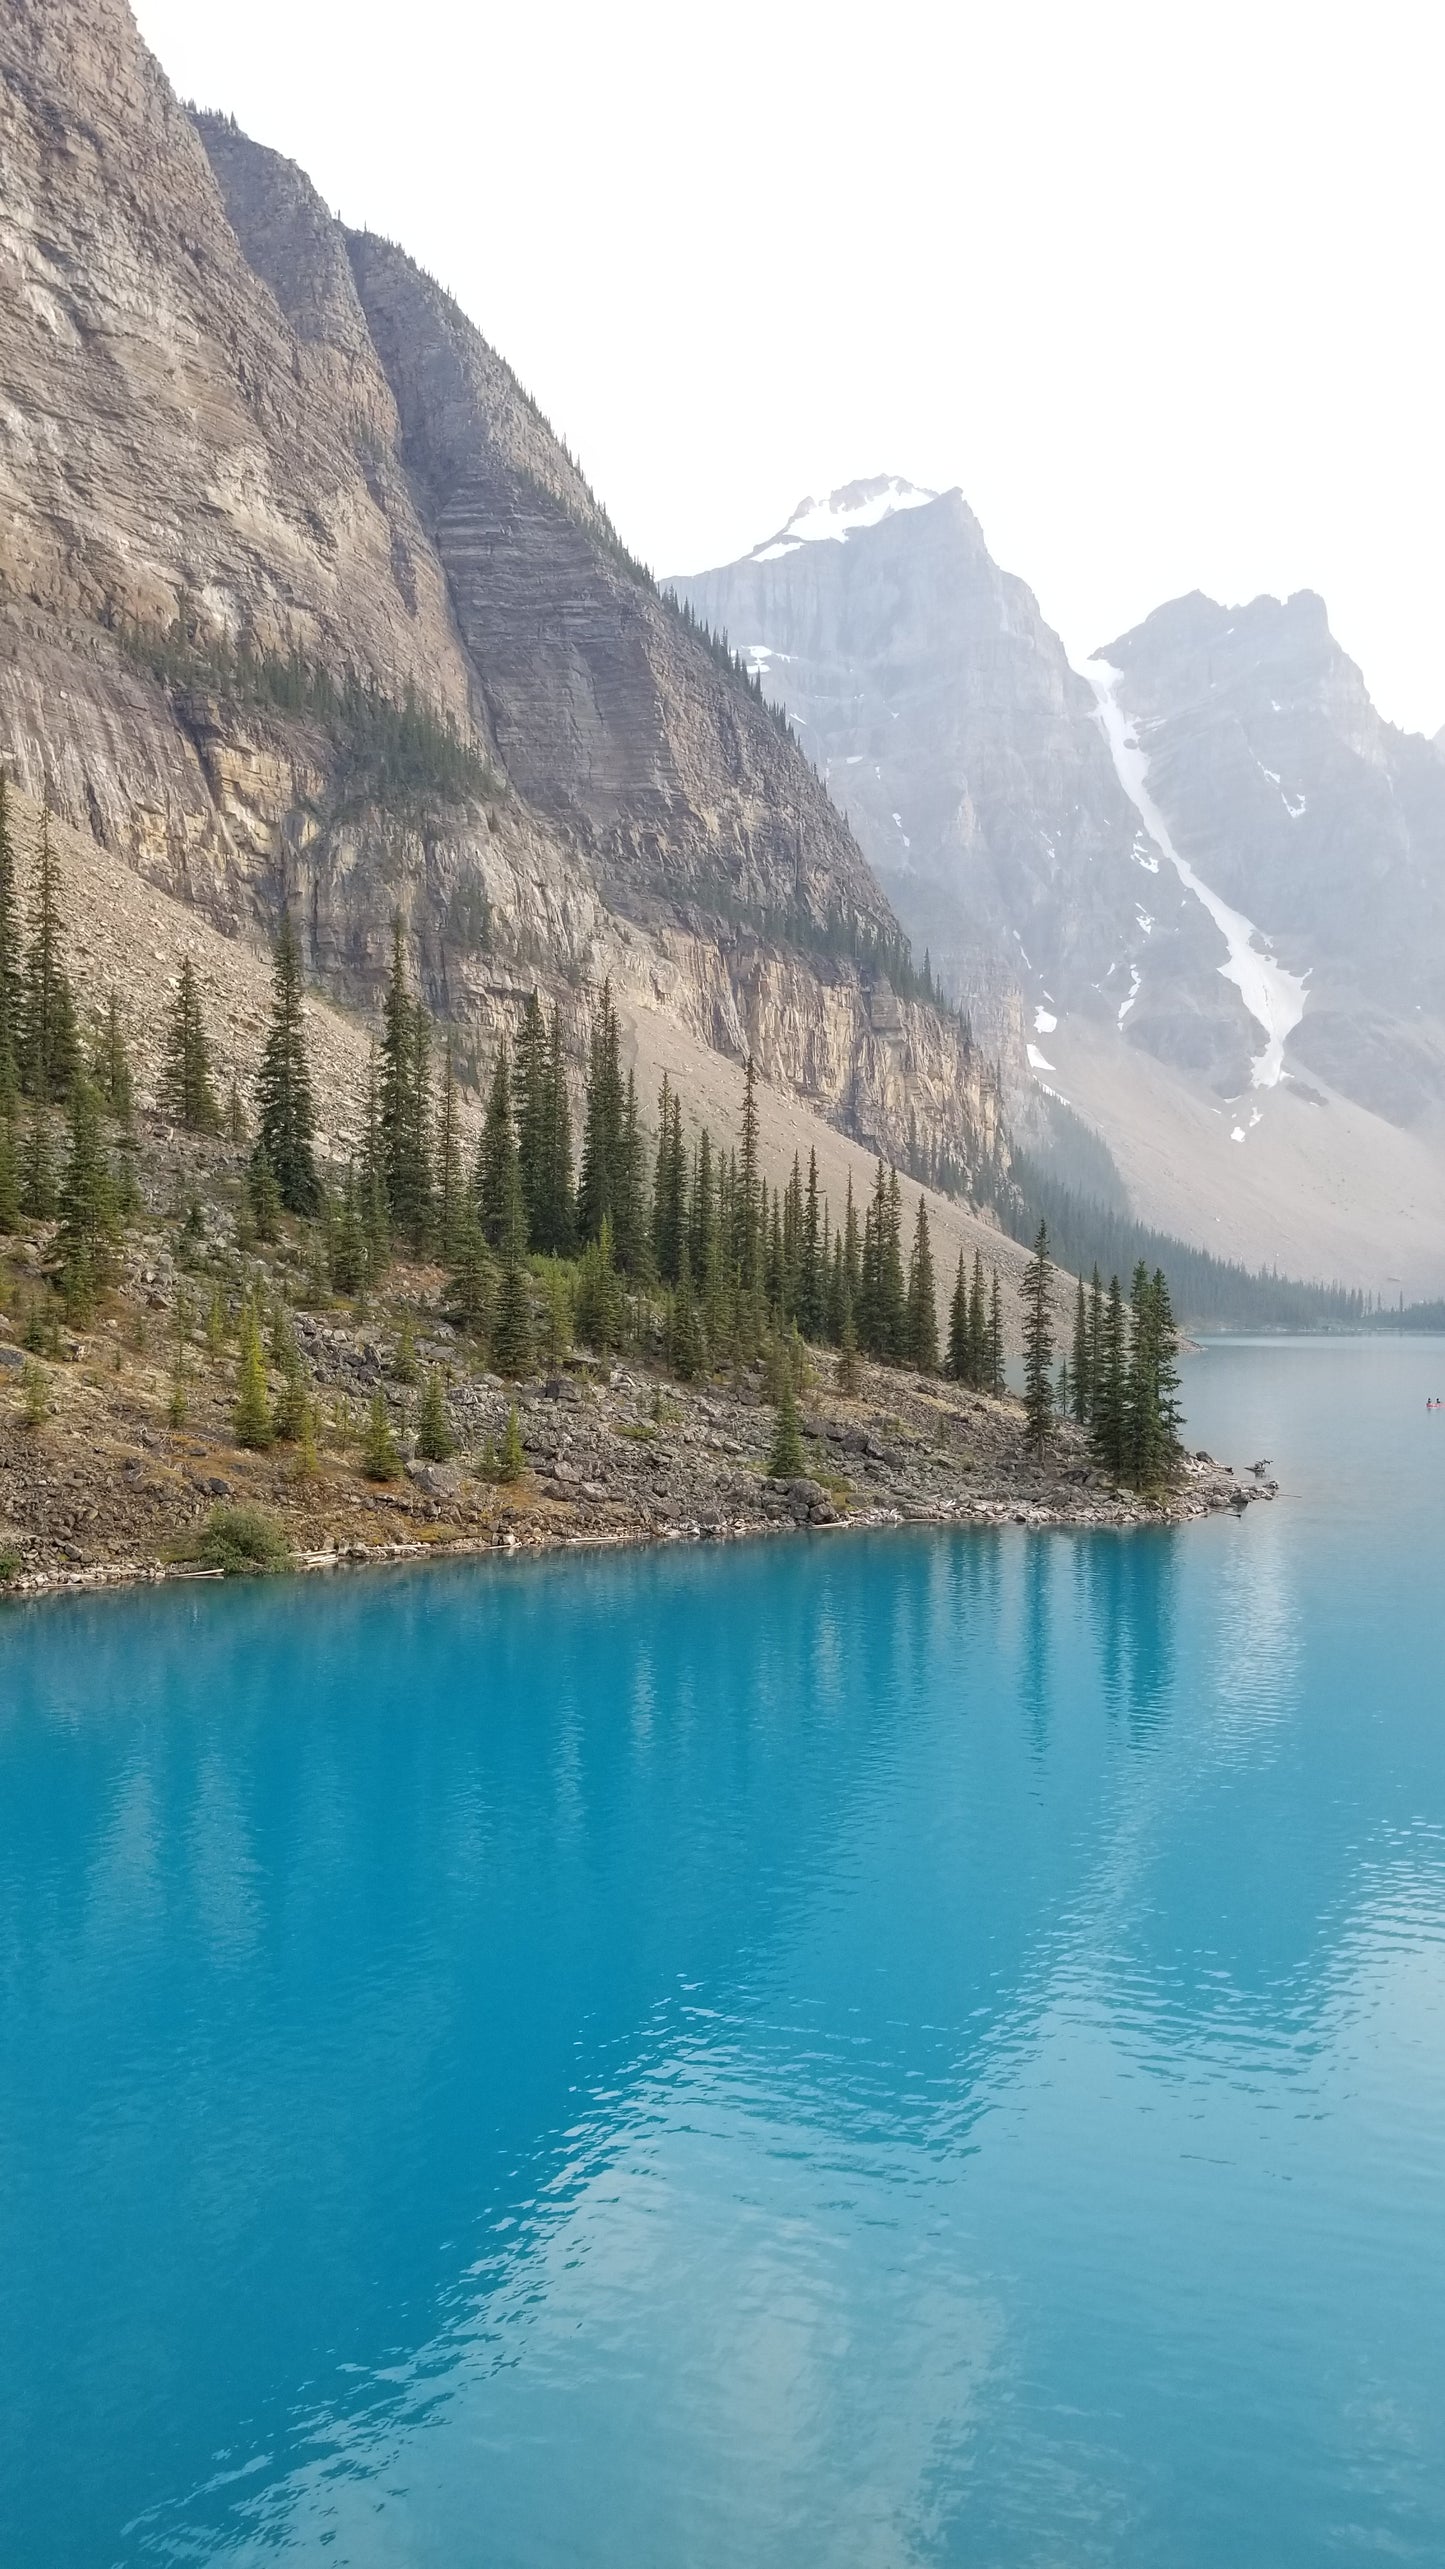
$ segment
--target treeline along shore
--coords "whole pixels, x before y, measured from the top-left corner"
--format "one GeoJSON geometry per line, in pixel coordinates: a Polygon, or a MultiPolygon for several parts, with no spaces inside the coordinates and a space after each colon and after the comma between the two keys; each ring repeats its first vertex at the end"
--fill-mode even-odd
{"type": "Polygon", "coordinates": [[[410,987],[402,925],[345,1163],[319,1150],[298,942],[283,917],[274,952],[269,1030],[255,1079],[218,1054],[194,973],[183,958],[144,1107],[120,992],[82,1023],[66,969],[66,891],[44,815],[30,881],[19,880],[0,776],[0,1585],[14,1592],[101,1578],[257,1569],[469,1546],[527,1546],[918,1519],[1124,1524],[1244,1502],[1257,1491],[1183,1446],[1172,1308],[1162,1272],[1078,1286],[1072,1340],[1056,1348],[1059,1289],[1042,1225],[1023,1282],[1024,1398],[1006,1392],[1004,1286],[979,1252],[939,1288],[923,1196],[909,1215],[897,1172],[880,1161],[867,1203],[831,1204],[811,1161],[771,1188],[760,1167],[755,1069],[747,1063],[740,1140],[724,1149],[665,1078],[650,1127],[622,1056],[617,1016],[605,985],[594,1005],[578,1124],[558,1016],[532,995],[514,1051],[498,1046],[474,1149],[453,1055],[410,987]]]}

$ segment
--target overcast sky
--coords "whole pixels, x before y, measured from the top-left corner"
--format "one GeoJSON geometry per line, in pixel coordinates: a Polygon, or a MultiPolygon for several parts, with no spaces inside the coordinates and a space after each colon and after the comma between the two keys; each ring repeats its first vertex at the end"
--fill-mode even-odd
{"type": "Polygon", "coordinates": [[[663,572],[730,560],[779,526],[801,495],[882,470],[965,491],[999,560],[1028,579],[1077,659],[1192,586],[1230,601],[1314,586],[1386,714],[1431,732],[1445,723],[1441,308],[1445,12],[1420,0],[1017,0],[864,10],[825,0],[720,9],[697,0],[516,0],[492,8],[454,0],[135,0],[142,28],[178,88],[300,160],[338,212],[396,237],[452,290],[566,436],[630,545],[663,572]]]}

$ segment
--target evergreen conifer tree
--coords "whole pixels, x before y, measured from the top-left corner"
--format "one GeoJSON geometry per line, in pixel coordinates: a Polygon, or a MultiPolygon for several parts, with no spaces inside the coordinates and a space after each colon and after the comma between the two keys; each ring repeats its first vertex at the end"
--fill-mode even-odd
{"type": "Polygon", "coordinates": [[[1046,1226],[1042,1221],[1022,1280],[1024,1379],[1024,1407],[1028,1436],[1036,1451],[1043,1450],[1053,1423],[1053,1391],[1051,1373],[1054,1348],[1050,1304],[1052,1269],[1046,1226]]]}
{"type": "Polygon", "coordinates": [[[425,1461],[440,1463],[449,1461],[456,1448],[450,1431],[441,1369],[434,1365],[428,1373],[418,1417],[416,1443],[418,1456],[425,1461]]]}
{"type": "Polygon", "coordinates": [[[497,1478],[505,1483],[514,1483],[522,1477],[525,1469],[525,1456],[517,1407],[514,1402],[509,1409],[501,1448],[497,1463],[497,1478]]]}
{"type": "Polygon", "coordinates": [[[0,765],[0,1116],[12,1105],[20,1082],[22,982],[13,842],[10,828],[8,777],[0,765]]]}
{"type": "Polygon", "coordinates": [[[960,1249],[955,1283],[950,1305],[945,1371],[950,1379],[968,1385],[973,1379],[973,1356],[970,1335],[970,1295],[965,1253],[960,1249]]]}
{"type": "Polygon", "coordinates": [[[91,1317],[97,1295],[110,1278],[118,1226],[113,1181],[102,1133],[99,1097],[89,1079],[77,1072],[71,1086],[69,1152],[59,1196],[59,1222],[55,1247],[60,1282],[70,1320],[81,1324],[91,1317]]]}
{"type": "Polygon", "coordinates": [[[46,1220],[53,1217],[57,1208],[56,1181],[49,1117],[39,1102],[32,1101],[26,1132],[22,1164],[21,1193],[22,1212],[31,1220],[46,1220]]]}
{"type": "Polygon", "coordinates": [[[1092,1444],[1101,1464],[1119,1474],[1127,1468],[1127,1352],[1124,1307],[1117,1277],[1113,1277],[1101,1315],[1099,1358],[1094,1374],[1092,1444]]]}
{"type": "Polygon", "coordinates": [[[395,1479],[400,1468],[400,1457],[392,1428],[385,1394],[379,1387],[373,1394],[361,1451],[361,1468],[365,1477],[379,1483],[395,1479]]]}
{"type": "Polygon", "coordinates": [[[106,1009],[97,1034],[93,1078],[106,1112],[123,1127],[129,1126],[134,1110],[134,1087],[132,1070],[122,1026],[117,996],[113,990],[107,993],[106,1009]]]}
{"type": "Polygon", "coordinates": [[[484,1344],[490,1339],[494,1313],[494,1291],[492,1266],[475,1213],[466,1213],[463,1219],[455,1270],[450,1287],[449,1306],[457,1324],[471,1340],[484,1344]]]}
{"type": "Polygon", "coordinates": [[[279,1442],[298,1443],[304,1435],[310,1408],[309,1393],[305,1369],[291,1319],[283,1303],[278,1302],[273,1320],[272,1337],[272,1361],[280,1375],[281,1385],[274,1407],[274,1431],[279,1442]]]}
{"type": "Polygon", "coordinates": [[[1072,1356],[1072,1413],[1077,1424],[1088,1425],[1092,1410],[1092,1393],[1090,1379],[1090,1340],[1088,1310],[1083,1282],[1081,1277],[1077,1284],[1072,1356]]]}
{"type": "Polygon", "coordinates": [[[279,1235],[282,1210],[281,1192],[263,1141],[258,1141],[247,1167],[245,1192],[256,1238],[263,1243],[274,1243],[279,1235]]]}
{"type": "Polygon", "coordinates": [[[19,1156],[17,1148],[13,1099],[0,1100],[0,1235],[10,1235],[18,1228],[21,1211],[19,1156]]]}
{"type": "Polygon", "coordinates": [[[861,1379],[856,1328],[854,1323],[851,1291],[845,1262],[840,1256],[840,1314],[837,1336],[839,1354],[835,1380],[839,1392],[850,1397],[857,1393],[861,1379]]]}
{"type": "Polygon", "coordinates": [[[508,1049],[504,1036],[498,1047],[479,1150],[476,1181],[478,1216],[486,1245],[495,1252],[501,1252],[511,1224],[520,1184],[520,1167],[516,1132],[513,1117],[508,1049]]]}
{"type": "Polygon", "coordinates": [[[498,1373],[520,1379],[531,1372],[534,1359],[530,1278],[525,1259],[526,1219],[518,1164],[514,1153],[510,1163],[508,1178],[509,1193],[498,1248],[500,1267],[492,1341],[492,1359],[498,1373]]]}
{"type": "Polygon", "coordinates": [[[270,1411],[260,1330],[254,1307],[249,1302],[243,1307],[240,1325],[240,1354],[236,1400],[231,1428],[237,1446],[262,1451],[274,1442],[274,1426],[270,1411]]]}
{"type": "Polygon", "coordinates": [[[519,1162],[528,1240],[532,1248],[540,1248],[547,1223],[548,1164],[551,1128],[546,1027],[539,996],[535,988],[527,1001],[517,1048],[516,1115],[519,1162]]]}
{"type": "Polygon", "coordinates": [[[357,1215],[365,1247],[365,1274],[368,1281],[376,1284],[386,1272],[391,1256],[389,1195],[386,1148],[381,1119],[380,1069],[375,1042],[370,1051],[365,1117],[365,1137],[358,1189],[357,1215]]]}
{"type": "Polygon", "coordinates": [[[613,1258],[610,1217],[604,1217],[602,1232],[595,1240],[589,1240],[583,1253],[576,1303],[576,1324],[579,1336],[600,1358],[606,1358],[617,1346],[621,1328],[621,1296],[613,1258]]]}
{"type": "Polygon", "coordinates": [[[268,1162],[284,1208],[306,1218],[320,1210],[321,1192],[314,1161],[314,1112],[302,1006],[299,950],[289,913],[284,913],[274,953],[272,1016],[258,1081],[259,1130],[256,1152],[268,1162]]]}
{"type": "Polygon", "coordinates": [[[780,1385],[773,1439],[767,1466],[768,1476],[775,1479],[788,1480],[802,1478],[806,1472],[806,1460],[802,1444],[796,1401],[790,1371],[785,1371],[780,1385]]]}
{"type": "Polygon", "coordinates": [[[643,1142],[636,1094],[635,1073],[629,1072],[625,1088],[619,1146],[614,1232],[615,1255],[620,1269],[635,1281],[646,1281],[652,1273],[651,1225],[643,1142]]]}
{"type": "Polygon", "coordinates": [[[760,1133],[756,1091],[756,1069],[751,1051],[746,1060],[741,1142],[734,1210],[735,1235],[734,1256],[743,1292],[750,1293],[760,1284],[762,1262],[760,1133]]]}
{"type": "Polygon", "coordinates": [[[985,1388],[994,1398],[1002,1398],[1005,1390],[1005,1367],[1001,1288],[998,1269],[994,1266],[992,1273],[989,1316],[985,1357],[985,1388]]]}
{"type": "Polygon", "coordinates": [[[378,1125],[390,1227],[415,1249],[425,1246],[431,1222],[429,1078],[430,1026],[424,1009],[410,994],[407,978],[404,927],[399,913],[394,917],[392,962],[384,1004],[378,1091],[378,1125]]]}
{"type": "Polygon", "coordinates": [[[609,982],[605,982],[590,1037],[585,1100],[583,1144],[577,1206],[578,1229],[584,1242],[600,1240],[604,1220],[615,1226],[620,1195],[624,1105],[619,1031],[609,982]]]}
{"type": "Polygon", "coordinates": [[[212,1079],[210,1052],[193,964],[188,954],[182,960],[177,989],[166,1027],[164,1046],[163,1091],[168,1109],[175,1122],[186,1132],[211,1134],[220,1131],[222,1118],[212,1079]]]}
{"type": "Polygon", "coordinates": [[[925,1200],[920,1192],[909,1274],[906,1325],[908,1359],[921,1374],[930,1375],[937,1373],[939,1359],[936,1288],[925,1200]]]}
{"type": "Polygon", "coordinates": [[[681,1250],[678,1278],[669,1308],[668,1353],[670,1365],[679,1380],[689,1382],[697,1379],[706,1371],[706,1344],[696,1295],[694,1291],[686,1237],[684,1233],[681,1250]]]}
{"type": "Polygon", "coordinates": [[[65,1098],[78,1065],[78,1045],[74,1004],[64,966],[60,876],[52,841],[48,795],[42,805],[39,855],[32,904],[32,933],[23,986],[21,1010],[21,1058],[23,1085],[31,1097],[44,1104],[65,1098]]]}
{"type": "Polygon", "coordinates": [[[827,1209],[820,1196],[816,1149],[811,1149],[799,1247],[797,1297],[798,1322],[804,1337],[819,1342],[827,1333],[827,1263],[823,1227],[827,1209]]]}
{"type": "Polygon", "coordinates": [[[577,1237],[571,1116],[559,1010],[554,1004],[548,1047],[546,1094],[547,1104],[547,1144],[542,1193],[542,1211],[534,1245],[550,1256],[570,1257],[577,1237]]]}
{"type": "Polygon", "coordinates": [[[443,1262],[450,1264],[457,1257],[464,1200],[453,1036],[448,1030],[443,1049],[442,1080],[438,1114],[436,1161],[436,1235],[438,1252],[443,1262]]]}

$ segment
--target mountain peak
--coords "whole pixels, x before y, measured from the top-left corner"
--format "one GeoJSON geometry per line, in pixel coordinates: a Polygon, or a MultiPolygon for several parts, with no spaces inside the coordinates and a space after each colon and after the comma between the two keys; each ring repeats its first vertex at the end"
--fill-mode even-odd
{"type": "Polygon", "coordinates": [[[855,531],[874,526],[887,517],[931,503],[941,495],[894,475],[854,481],[821,498],[804,497],[784,527],[746,558],[753,561],[769,562],[797,549],[806,542],[843,541],[855,531]]]}

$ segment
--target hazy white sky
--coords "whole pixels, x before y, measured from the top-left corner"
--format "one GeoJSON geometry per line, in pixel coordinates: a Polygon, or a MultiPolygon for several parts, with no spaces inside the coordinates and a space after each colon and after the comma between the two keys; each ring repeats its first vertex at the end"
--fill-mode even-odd
{"type": "Polygon", "coordinates": [[[1015,0],[866,10],[833,0],[722,8],[671,0],[513,0],[493,8],[436,0],[135,0],[142,28],[178,88],[300,160],[338,212],[397,238],[453,291],[565,434],[631,546],[664,572],[729,560],[778,527],[801,495],[882,470],[965,489],[997,558],[1029,580],[1077,659],[1191,586],[1228,600],[1315,586],[1386,714],[1430,731],[1445,723],[1445,508],[1442,485],[1445,12],[1424,0],[1015,0]]]}

